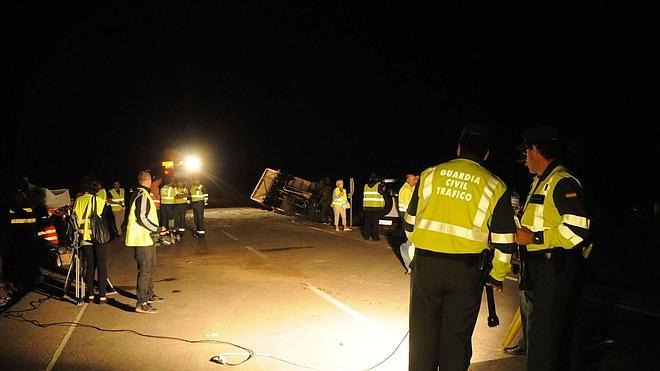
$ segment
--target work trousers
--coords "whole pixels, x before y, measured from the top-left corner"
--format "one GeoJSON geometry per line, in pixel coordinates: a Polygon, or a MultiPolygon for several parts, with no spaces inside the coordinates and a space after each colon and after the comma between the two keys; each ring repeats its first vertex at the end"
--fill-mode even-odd
{"type": "Polygon", "coordinates": [[[123,208],[121,210],[115,211],[113,210],[112,212],[114,216],[115,223],[117,236],[121,236],[123,231],[122,230],[122,225],[124,221],[125,211],[123,208]]]}
{"type": "Polygon", "coordinates": [[[9,228],[9,238],[7,242],[7,246],[3,249],[3,261],[2,263],[3,275],[6,280],[18,285],[22,288],[30,290],[36,286],[40,276],[38,247],[35,238],[36,233],[32,224],[28,227],[9,228]]]}
{"type": "Polygon", "coordinates": [[[573,367],[579,367],[579,354],[581,346],[576,342],[577,338],[575,322],[581,287],[578,280],[583,258],[578,251],[556,249],[539,252],[528,252],[526,260],[531,287],[521,292],[521,314],[526,325],[527,351],[527,369],[531,371],[556,370],[567,370],[573,367]]]}
{"type": "Polygon", "coordinates": [[[160,213],[161,213],[161,217],[159,221],[161,227],[165,227],[167,229],[172,229],[173,225],[170,223],[170,219],[174,219],[175,215],[174,211],[175,205],[173,204],[161,204],[160,213]]]}
{"type": "Polygon", "coordinates": [[[98,276],[99,296],[102,297],[106,296],[107,271],[109,244],[102,245],[81,245],[85,256],[86,266],[85,278],[86,288],[86,296],[90,297],[94,295],[94,279],[95,271],[98,271],[98,276]]]}
{"type": "Polygon", "coordinates": [[[344,209],[342,205],[338,206],[332,206],[332,207],[334,214],[334,224],[337,229],[339,226],[339,221],[341,216],[341,220],[342,219],[344,227],[347,227],[346,209],[344,209]]]}
{"type": "Polygon", "coordinates": [[[201,232],[203,234],[205,230],[204,229],[204,202],[202,201],[192,202],[192,207],[194,219],[195,227],[197,232],[201,232]]]}
{"type": "Polygon", "coordinates": [[[147,302],[154,294],[154,275],[156,263],[156,246],[144,246],[142,247],[134,247],[134,256],[137,263],[137,282],[136,286],[137,306],[147,302]]]}
{"type": "Polygon", "coordinates": [[[417,248],[412,265],[412,270],[409,319],[410,338],[409,343],[409,370],[420,371],[453,370],[468,370],[472,353],[471,339],[480,307],[483,288],[483,282],[479,268],[481,254],[440,254],[417,248]]]}
{"type": "Polygon", "coordinates": [[[176,204],[174,205],[175,209],[175,228],[180,232],[184,232],[185,230],[185,216],[187,209],[187,204],[176,204]]]}
{"type": "Polygon", "coordinates": [[[363,224],[361,232],[364,239],[367,239],[371,236],[373,240],[380,240],[379,229],[379,220],[382,213],[382,209],[371,209],[365,208],[363,212],[364,217],[363,224]]]}

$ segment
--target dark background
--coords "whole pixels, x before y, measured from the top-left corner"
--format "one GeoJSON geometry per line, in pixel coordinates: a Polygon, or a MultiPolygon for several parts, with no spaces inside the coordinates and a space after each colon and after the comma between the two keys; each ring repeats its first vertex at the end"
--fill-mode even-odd
{"type": "Polygon", "coordinates": [[[423,7],[405,2],[263,1],[251,2],[56,3],[24,2],[4,10],[6,78],[8,108],[2,150],[6,178],[25,174],[35,183],[51,188],[75,187],[82,174],[94,173],[108,183],[116,177],[131,185],[138,169],[158,169],[168,150],[201,153],[210,194],[246,201],[265,166],[311,180],[355,177],[359,185],[372,170],[385,177],[400,177],[454,157],[459,130],[468,120],[489,125],[495,137],[489,167],[524,195],[531,180],[523,165],[516,163],[516,147],[525,128],[540,122],[561,128],[567,147],[566,163],[584,182],[602,251],[617,251],[628,244],[632,270],[641,250],[656,262],[658,241],[652,207],[657,200],[658,107],[658,6],[628,2],[550,7],[423,7]]]}

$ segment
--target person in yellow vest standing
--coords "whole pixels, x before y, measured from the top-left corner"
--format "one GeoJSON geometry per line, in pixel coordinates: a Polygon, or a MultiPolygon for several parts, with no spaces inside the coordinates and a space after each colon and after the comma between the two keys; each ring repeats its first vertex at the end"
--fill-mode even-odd
{"type": "Polygon", "coordinates": [[[475,124],[467,124],[460,133],[456,159],[431,167],[422,172],[406,212],[404,228],[415,246],[415,256],[412,263],[409,323],[410,332],[409,347],[409,370],[468,370],[472,353],[471,339],[480,307],[484,283],[500,288],[510,265],[511,254],[515,249],[515,227],[509,192],[504,182],[480,164],[489,157],[489,133],[486,127],[475,124]],[[489,254],[494,248],[494,255],[489,254]]]}
{"type": "Polygon", "coordinates": [[[161,204],[160,213],[160,217],[159,221],[162,230],[173,230],[175,226],[171,224],[170,219],[174,219],[175,211],[175,206],[174,202],[176,193],[176,180],[174,176],[171,176],[168,183],[167,183],[162,187],[160,189],[161,204]]]}
{"type": "Polygon", "coordinates": [[[174,200],[174,210],[176,234],[176,240],[179,241],[185,232],[185,217],[189,201],[189,192],[184,181],[181,179],[177,179],[176,184],[174,200]]]}
{"type": "MultiPolygon", "coordinates": [[[[415,187],[420,176],[410,173],[406,175],[405,181],[398,193],[398,206],[399,214],[402,220],[402,224],[415,187]]],[[[410,263],[414,254],[414,245],[410,240],[406,238],[406,241],[400,245],[400,252],[406,271],[405,273],[410,274],[410,263]]]]}
{"type": "Polygon", "coordinates": [[[378,176],[374,173],[370,173],[368,183],[364,185],[363,202],[363,224],[361,232],[364,239],[368,240],[370,236],[374,242],[380,240],[379,232],[379,220],[382,214],[385,203],[383,186],[379,181],[378,176]]]}
{"type": "Polygon", "coordinates": [[[335,231],[339,231],[339,223],[340,215],[342,219],[344,227],[343,231],[351,231],[347,224],[346,213],[346,209],[350,208],[350,205],[348,201],[348,196],[345,189],[343,187],[344,183],[341,179],[336,181],[336,187],[332,194],[332,203],[331,205],[334,212],[334,217],[335,231]]]}
{"type": "Polygon", "coordinates": [[[115,222],[117,234],[117,236],[122,236],[122,226],[124,221],[125,207],[125,190],[121,187],[121,183],[116,179],[113,183],[113,188],[109,192],[109,196],[107,200],[108,203],[111,207],[115,222]]]}
{"type": "Polygon", "coordinates": [[[141,171],[138,175],[138,187],[129,211],[125,243],[127,247],[134,248],[134,257],[137,263],[137,278],[136,293],[137,299],[135,312],[150,314],[159,312],[151,304],[155,302],[164,302],[163,298],[154,293],[154,275],[156,264],[156,249],[155,242],[158,238],[158,219],[156,207],[150,195],[151,175],[148,171],[141,171]]]}
{"type": "Polygon", "coordinates": [[[521,258],[526,269],[522,270],[520,303],[521,313],[524,319],[527,343],[527,369],[532,370],[559,370],[580,369],[579,360],[581,348],[575,341],[575,318],[581,287],[579,280],[582,269],[582,261],[588,250],[583,250],[589,235],[590,221],[587,215],[583,189],[579,180],[558,162],[561,146],[558,129],[546,126],[539,126],[527,130],[524,134],[522,147],[525,165],[534,177],[529,194],[524,206],[521,221],[522,227],[517,229],[517,243],[527,249],[521,258]]]}
{"type": "Polygon", "coordinates": [[[99,304],[103,304],[107,303],[108,257],[110,244],[95,244],[92,240],[92,233],[90,223],[90,217],[94,208],[96,208],[96,212],[99,217],[103,215],[106,203],[104,198],[106,194],[101,186],[100,182],[93,176],[84,176],[80,182],[80,191],[85,192],[75,199],[73,210],[78,226],[78,230],[80,234],[81,246],[85,256],[86,266],[85,282],[86,284],[86,292],[85,301],[90,302],[94,300],[94,276],[96,271],[98,271],[99,304]]]}
{"type": "Polygon", "coordinates": [[[208,194],[205,188],[201,183],[200,178],[194,178],[191,189],[191,202],[196,230],[193,234],[193,238],[201,238],[205,237],[204,220],[204,208],[208,203],[208,194]]]}

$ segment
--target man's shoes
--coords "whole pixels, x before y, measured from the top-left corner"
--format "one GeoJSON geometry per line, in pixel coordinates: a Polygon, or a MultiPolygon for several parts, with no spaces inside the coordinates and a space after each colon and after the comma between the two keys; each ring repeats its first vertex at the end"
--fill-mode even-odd
{"type": "Polygon", "coordinates": [[[157,302],[161,303],[165,301],[165,299],[156,295],[154,295],[149,298],[147,302],[149,303],[153,303],[157,302]]]}
{"type": "Polygon", "coordinates": [[[98,300],[98,304],[103,305],[103,304],[107,304],[107,298],[105,297],[100,297],[98,300]]]}
{"type": "Polygon", "coordinates": [[[136,306],[135,311],[135,312],[139,313],[152,314],[158,313],[158,309],[154,308],[148,303],[143,303],[140,305],[136,306]]]}
{"type": "Polygon", "coordinates": [[[504,353],[511,355],[519,356],[520,355],[526,355],[526,349],[523,348],[517,345],[509,347],[505,347],[503,350],[504,353]]]}
{"type": "Polygon", "coordinates": [[[90,303],[94,302],[95,297],[92,295],[88,296],[87,296],[83,299],[85,303],[90,303]]]}
{"type": "Polygon", "coordinates": [[[106,295],[108,296],[117,294],[117,293],[116,289],[112,288],[111,288],[107,290],[106,295]]]}
{"type": "Polygon", "coordinates": [[[352,231],[352,229],[347,227],[346,228],[345,226],[344,231],[352,231]]]}

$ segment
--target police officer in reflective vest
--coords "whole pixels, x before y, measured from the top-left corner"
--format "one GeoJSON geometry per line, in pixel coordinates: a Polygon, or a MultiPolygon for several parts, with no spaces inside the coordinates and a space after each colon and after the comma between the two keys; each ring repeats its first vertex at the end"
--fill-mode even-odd
{"type": "Polygon", "coordinates": [[[191,189],[191,197],[194,220],[196,231],[193,233],[193,237],[197,238],[201,238],[205,237],[204,220],[204,206],[208,204],[208,194],[205,188],[201,183],[199,178],[194,178],[191,189]]]}
{"type": "Polygon", "coordinates": [[[370,236],[374,242],[380,240],[379,233],[379,220],[382,214],[385,204],[385,200],[383,196],[384,190],[382,185],[378,180],[378,176],[374,173],[370,173],[368,183],[364,185],[363,200],[363,226],[361,232],[364,240],[368,240],[370,236]]]}
{"type": "Polygon", "coordinates": [[[175,210],[176,180],[174,176],[171,175],[170,182],[166,184],[160,188],[161,207],[160,209],[161,217],[159,218],[160,222],[160,226],[167,230],[170,230],[174,228],[174,224],[170,224],[170,219],[175,219],[175,210]]]}
{"type": "Polygon", "coordinates": [[[18,180],[8,206],[9,234],[6,248],[3,252],[2,270],[4,278],[11,283],[16,285],[16,289],[22,293],[35,287],[38,276],[38,266],[35,259],[36,253],[35,237],[37,230],[37,217],[35,211],[35,204],[31,197],[29,180],[25,177],[18,180]]]}
{"type": "Polygon", "coordinates": [[[113,188],[109,192],[108,203],[111,207],[112,213],[113,213],[116,227],[117,235],[120,236],[122,235],[122,225],[124,221],[125,208],[125,190],[121,186],[119,181],[115,180],[113,183],[113,188]]]}
{"type": "Polygon", "coordinates": [[[458,158],[426,169],[421,175],[405,215],[406,232],[416,248],[412,266],[409,323],[410,333],[409,370],[422,371],[449,370],[468,370],[472,353],[471,338],[477,320],[484,283],[501,288],[506,274],[509,270],[511,253],[515,250],[515,227],[509,192],[505,183],[481,165],[489,156],[489,135],[487,127],[475,124],[466,124],[461,133],[457,150],[458,158]]]}
{"type": "MultiPolygon", "coordinates": [[[[406,175],[404,183],[399,190],[398,195],[398,208],[401,219],[403,220],[417,182],[419,180],[419,176],[415,174],[409,173],[406,175]]],[[[400,246],[400,252],[407,274],[410,273],[410,263],[414,254],[414,244],[407,239],[400,246]]]]}
{"type": "Polygon", "coordinates": [[[541,126],[529,129],[525,132],[522,147],[525,164],[531,174],[535,175],[528,198],[525,203],[521,220],[522,227],[517,230],[517,243],[526,246],[525,261],[526,268],[520,282],[528,282],[527,287],[521,287],[521,312],[526,321],[527,353],[527,370],[568,370],[574,323],[579,286],[576,282],[583,258],[582,249],[589,234],[590,223],[585,208],[583,189],[579,181],[556,160],[561,149],[558,131],[553,127],[541,126]]]}

